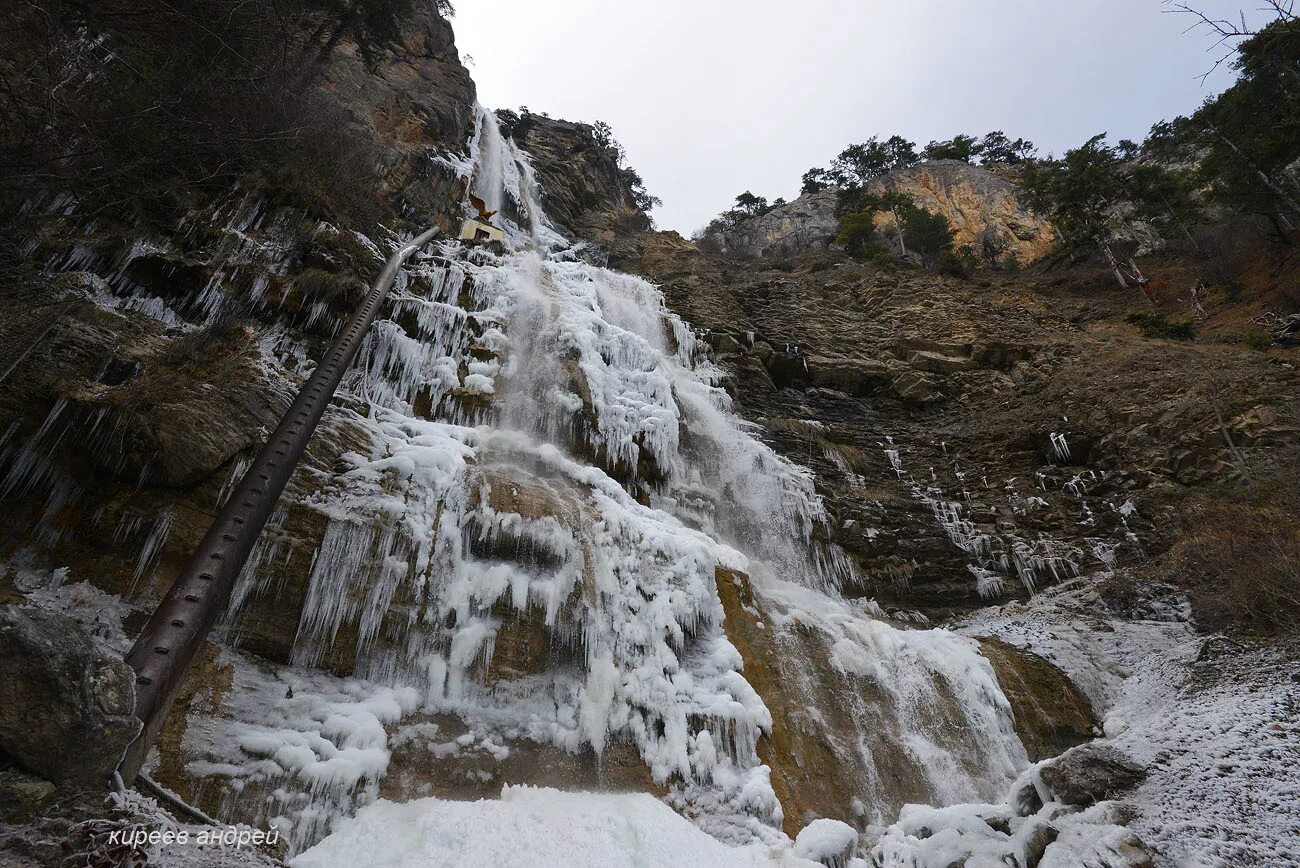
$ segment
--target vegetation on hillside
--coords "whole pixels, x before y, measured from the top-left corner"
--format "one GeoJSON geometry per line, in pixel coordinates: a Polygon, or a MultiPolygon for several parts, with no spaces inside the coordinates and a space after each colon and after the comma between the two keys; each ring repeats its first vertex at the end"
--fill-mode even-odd
{"type": "Polygon", "coordinates": [[[638,209],[646,213],[663,204],[661,200],[647,191],[644,181],[638,172],[627,163],[625,150],[622,144],[614,137],[612,129],[608,123],[601,121],[596,121],[592,128],[598,146],[606,150],[618,169],[621,178],[628,188],[638,209]]]}
{"type": "MultiPolygon", "coordinates": [[[[928,160],[949,160],[1009,168],[1032,206],[1055,223],[1060,243],[1051,264],[1101,256],[1122,288],[1136,286],[1151,294],[1150,283],[1135,261],[1142,246],[1176,245],[1204,261],[1213,257],[1203,228],[1209,223],[1222,224],[1225,210],[1267,224],[1276,243],[1294,247],[1300,222],[1300,18],[1289,3],[1270,3],[1274,19],[1258,30],[1201,15],[1184,3],[1174,7],[1194,14],[1232,47],[1220,62],[1231,64],[1239,74],[1234,84],[1190,116],[1156,123],[1145,143],[1122,140],[1112,145],[1104,132],[1059,156],[1039,156],[1032,142],[996,130],[981,137],[962,134],[921,147],[902,136],[874,137],[845,148],[826,168],[814,167],[802,175],[802,194],[836,190],[839,232],[835,239],[850,255],[883,260],[888,256],[877,227],[889,227],[896,252],[935,268],[941,261],[974,263],[972,251],[954,252],[933,220],[914,214],[917,206],[894,195],[868,192],[877,178],[928,160]]],[[[705,232],[727,228],[771,210],[762,198],[744,195],[763,207],[749,207],[741,199],[705,232]]],[[[1010,265],[1004,260],[985,256],[987,264],[1010,265]]]]}
{"type": "MultiPolygon", "coordinates": [[[[375,217],[376,161],[352,130],[343,107],[318,87],[319,73],[345,38],[355,44],[362,59],[372,66],[420,5],[411,0],[176,0],[162,4],[133,0],[50,0],[41,4],[15,4],[0,15],[0,197],[11,220],[32,199],[54,192],[71,196],[85,215],[168,208],[205,190],[228,189],[238,178],[256,177],[280,196],[318,214],[362,224],[375,217]]],[[[441,0],[435,6],[447,14],[451,5],[441,0]]]]}

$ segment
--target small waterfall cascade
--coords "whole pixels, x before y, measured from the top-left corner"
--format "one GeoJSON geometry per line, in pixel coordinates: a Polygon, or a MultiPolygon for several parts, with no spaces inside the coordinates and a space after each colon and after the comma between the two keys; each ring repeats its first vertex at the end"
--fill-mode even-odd
{"type": "MultiPolygon", "coordinates": [[[[718,575],[746,573],[771,618],[758,631],[818,632],[838,684],[873,678],[888,714],[873,712],[859,695],[851,729],[887,719],[880,733],[844,732],[845,747],[873,770],[871,738],[896,738],[935,801],[962,801],[999,792],[1026,763],[1004,696],[973,641],[939,631],[901,631],[838,592],[853,573],[849,557],[827,540],[828,517],[807,471],[777,454],[732,410],[718,370],[687,324],[669,311],[655,285],[595,265],[547,222],[528,157],[499,132],[494,114],[481,110],[464,172],[508,236],[499,250],[447,240],[410,259],[341,389],[340,402],[366,440],[306,504],[326,521],[313,558],[287,676],[241,670],[235,677],[227,713],[187,737],[188,770],[219,786],[230,814],[251,821],[275,821],[299,850],[322,837],[332,820],[378,797],[395,745],[425,738],[432,753],[442,749],[432,717],[453,714],[471,729],[457,746],[502,757],[523,740],[598,758],[614,743],[631,745],[675,806],[719,837],[735,841],[780,839],[783,809],[758,748],[777,724],[727,631],[718,575]],[[355,676],[337,679],[313,668],[342,644],[355,660],[355,676]],[[963,759],[942,740],[954,726],[971,748],[963,759]]],[[[279,581],[275,551],[266,545],[244,573],[229,620],[237,637],[241,606],[279,581]]]]}

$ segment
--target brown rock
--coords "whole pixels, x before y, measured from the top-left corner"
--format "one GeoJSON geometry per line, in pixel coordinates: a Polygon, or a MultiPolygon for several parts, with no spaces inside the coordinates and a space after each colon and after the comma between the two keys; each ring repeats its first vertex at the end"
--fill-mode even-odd
{"type": "Polygon", "coordinates": [[[1096,722],[1088,702],[1063,672],[1042,657],[994,638],[980,638],[981,652],[992,663],[1000,684],[1014,711],[1015,728],[1033,762],[1060,754],[1091,739],[1096,722]]]}
{"type": "Polygon", "coordinates": [[[134,715],[134,674],[127,663],[94,644],[76,621],[64,615],[29,607],[0,606],[0,749],[27,771],[59,785],[108,785],[108,778],[141,725],[134,715]]]}
{"type": "Polygon", "coordinates": [[[1110,799],[1132,788],[1146,778],[1147,769],[1110,745],[1100,742],[1095,742],[1075,748],[1040,768],[1041,779],[1063,803],[1087,807],[1099,801],[1110,799]]]}

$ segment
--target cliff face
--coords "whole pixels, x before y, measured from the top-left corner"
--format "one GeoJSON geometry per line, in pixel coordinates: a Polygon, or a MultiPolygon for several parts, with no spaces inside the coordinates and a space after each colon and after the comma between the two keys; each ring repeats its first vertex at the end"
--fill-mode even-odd
{"type": "Polygon", "coordinates": [[[81,214],[77,204],[51,194],[27,226],[23,267],[3,271],[1,346],[7,363],[0,408],[10,435],[4,446],[10,477],[6,494],[20,494],[7,530],[10,545],[19,544],[39,522],[55,540],[75,535],[77,544],[108,559],[99,572],[111,588],[121,565],[111,529],[86,519],[107,503],[118,513],[195,515],[175,524],[177,555],[197,539],[212,503],[204,488],[229,475],[278,417],[312,356],[321,350],[353,308],[384,258],[375,241],[360,232],[375,213],[394,230],[437,225],[447,232],[460,224],[463,180],[447,157],[465,153],[473,116],[474,86],[458,58],[451,29],[430,7],[411,22],[404,38],[369,72],[346,41],[323,68],[313,98],[327,98],[345,121],[337,137],[377,165],[382,187],[367,193],[373,203],[349,225],[335,225],[303,209],[289,192],[294,179],[246,177],[216,194],[197,193],[161,212],[81,214]],[[22,444],[44,424],[77,427],[89,413],[104,422],[92,444],[64,440],[40,457],[41,469],[23,468],[22,444]],[[46,491],[35,477],[86,497],[39,506],[46,491]],[[289,339],[277,358],[265,344],[271,332],[289,339]]]}
{"type": "Polygon", "coordinates": [[[347,109],[360,139],[374,141],[382,184],[376,194],[393,202],[396,214],[417,224],[435,214],[444,229],[452,228],[446,210],[456,199],[453,188],[460,178],[438,160],[447,152],[461,151],[473,130],[476,89],[471,76],[461,63],[451,24],[439,15],[432,4],[425,4],[403,30],[401,39],[387,50],[373,72],[367,69],[352,44],[342,43],[325,71],[322,88],[347,109]]]}
{"type": "MultiPolygon", "coordinates": [[[[991,254],[994,259],[1013,255],[1024,265],[1046,256],[1056,241],[1050,223],[1027,208],[1015,184],[977,166],[957,161],[933,161],[887,174],[867,187],[873,193],[896,192],[911,195],[921,209],[947,217],[953,231],[955,247],[970,246],[978,255],[991,254]]],[[[835,191],[824,191],[805,195],[762,216],[750,219],[729,230],[711,235],[705,240],[719,250],[750,256],[763,256],[808,253],[826,249],[838,231],[835,191]]],[[[901,254],[891,215],[877,215],[877,227],[883,242],[901,254]]]]}
{"type": "MultiPolygon", "coordinates": [[[[1300,407],[1290,396],[1297,384],[1293,362],[1240,345],[1150,339],[1124,320],[1142,297],[1097,290],[1105,277],[955,279],[912,268],[887,269],[846,259],[827,262],[826,255],[757,261],[706,254],[669,232],[645,235],[623,267],[662,282],[669,304],[709,335],[738,406],[786,455],[812,468],[835,515],[838,539],[856,559],[864,583],[855,592],[938,617],[1118,564],[1138,563],[1178,539],[1180,516],[1202,497],[1221,497],[1250,474],[1273,474],[1299,448],[1300,407]],[[1217,400],[1224,421],[1221,429],[1212,406],[1217,400]]],[[[1225,300],[1219,322],[1230,334],[1238,315],[1225,300]]],[[[1164,302],[1176,317],[1178,300],[1164,302]]]]}
{"type": "Polygon", "coordinates": [[[541,189],[543,207],[552,221],[573,237],[612,249],[634,235],[650,228],[650,219],[638,206],[616,148],[599,143],[594,129],[590,124],[569,122],[526,112],[521,118],[509,112],[499,112],[504,128],[529,156],[534,166],[541,189]]]}
{"type": "MultiPolygon", "coordinates": [[[[1231,296],[1211,298],[1202,342],[1152,339],[1127,320],[1136,298],[1100,290],[1104,275],[1019,273],[967,280],[852,261],[825,247],[835,229],[833,192],[806,196],[726,235],[729,256],[706,253],[672,233],[651,233],[626,172],[589,125],[499,112],[496,120],[529,154],[550,220],[564,233],[607,251],[612,264],[662,284],[668,311],[648,285],[574,260],[444,250],[409,269],[292,480],[229,619],[194,669],[161,739],[155,775],[222,818],[263,821],[282,808],[306,818],[302,841],[322,832],[316,797],[341,814],[372,798],[492,798],[507,784],[654,792],[720,834],[741,834],[694,801],[686,776],[761,759],[784,816],[746,790],[740,811],[794,834],[817,817],[836,817],[875,837],[907,802],[996,800],[1019,766],[1086,741],[1105,720],[1122,666],[1109,657],[1186,639],[1189,593],[1206,623],[1227,598],[1195,583],[1197,564],[1252,557],[1231,525],[1292,528],[1293,469],[1300,458],[1300,383],[1294,349],[1263,353],[1236,342],[1246,313],[1231,296]],[[843,597],[772,594],[701,538],[748,509],[772,509],[737,536],[759,548],[793,523],[781,498],[809,485],[824,501],[797,552],[841,584],[843,597]],[[601,619],[657,608],[654,623],[619,621],[621,678],[585,678],[599,629],[593,599],[620,591],[601,619]],[[686,665],[692,690],[727,670],[718,694],[680,714],[665,680],[686,665]],[[430,680],[429,692],[357,693],[405,666],[430,680]],[[629,533],[666,502],[690,519],[653,525],[653,547],[629,533]],[[458,557],[437,561],[392,529],[438,536],[458,557]],[[749,430],[717,407],[705,384],[717,371],[749,430]],[[480,431],[522,417],[537,442],[480,431]],[[797,465],[785,488],[757,489],[753,479],[797,465]],[[264,734],[297,740],[277,768],[264,734]],[[615,714],[613,694],[627,686],[653,686],[615,714]],[[625,583],[596,578],[615,559],[625,583]],[[689,460],[699,473],[673,481],[673,468],[689,460]],[[436,473],[412,471],[436,447],[436,473]],[[622,730],[605,742],[605,723],[623,713],[622,730]],[[454,601],[420,595],[454,584],[454,601]],[[660,658],[641,660],[652,635],[660,658]],[[955,634],[916,630],[942,622],[955,634]],[[1208,515],[1217,537],[1197,532],[1208,515]]],[[[31,239],[30,268],[0,275],[0,493],[6,509],[0,601],[65,606],[119,652],[205,531],[223,497],[382,262],[388,232],[361,233],[288,203],[281,182],[252,179],[220,196],[197,197],[176,220],[84,220],[72,208],[31,239]]],[[[445,21],[426,11],[371,73],[345,41],[321,75],[321,89],[348,118],[345,131],[379,166],[382,223],[392,230],[459,224],[475,96],[445,21]]],[[[878,182],[949,218],[960,245],[1002,245],[1028,263],[1050,246],[1051,227],[1024,209],[1012,184],[963,163],[928,163],[878,182]]],[[[1190,272],[1173,260],[1160,265],[1170,285],[1192,286],[1190,272]]],[[[1154,313],[1177,318],[1187,303],[1176,290],[1154,313]]]]}

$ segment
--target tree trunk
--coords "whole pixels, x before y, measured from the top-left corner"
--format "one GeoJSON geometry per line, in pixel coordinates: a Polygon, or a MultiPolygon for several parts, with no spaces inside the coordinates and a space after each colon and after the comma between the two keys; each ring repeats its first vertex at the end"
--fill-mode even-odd
{"type": "Polygon", "coordinates": [[[1226,424],[1222,409],[1217,396],[1211,395],[1211,401],[1217,422],[1230,453],[1236,461],[1240,470],[1245,478],[1250,479],[1252,475],[1244,454],[1240,450],[1233,440],[1226,424]]]}
{"type": "Polygon", "coordinates": [[[1112,269],[1113,273],[1121,287],[1128,290],[1129,285],[1124,277],[1120,266],[1108,242],[1103,239],[1098,239],[1098,244],[1100,248],[1112,269]]]}
{"type": "Polygon", "coordinates": [[[1233,151],[1249,168],[1255,172],[1262,182],[1272,191],[1293,211],[1300,214],[1300,204],[1244,153],[1235,143],[1225,136],[1213,125],[1209,125],[1208,129],[1233,151]]]}
{"type": "Polygon", "coordinates": [[[902,255],[905,260],[909,257],[908,251],[905,243],[902,222],[895,206],[891,211],[895,219],[895,223],[902,255]]]}
{"type": "Polygon", "coordinates": [[[1198,253],[1202,252],[1202,248],[1192,235],[1183,220],[1178,216],[1168,198],[1162,194],[1161,199],[1165,206],[1168,214],[1175,222],[1198,253]]]}

